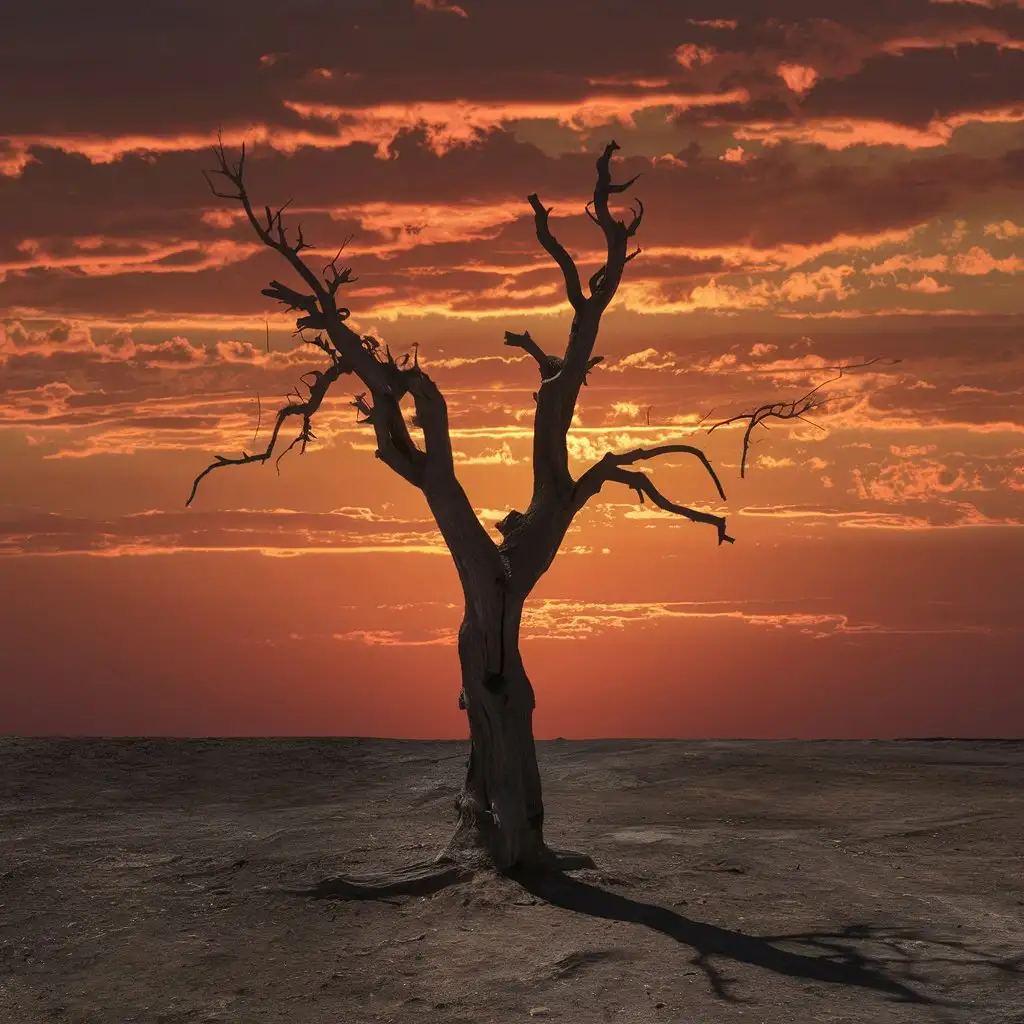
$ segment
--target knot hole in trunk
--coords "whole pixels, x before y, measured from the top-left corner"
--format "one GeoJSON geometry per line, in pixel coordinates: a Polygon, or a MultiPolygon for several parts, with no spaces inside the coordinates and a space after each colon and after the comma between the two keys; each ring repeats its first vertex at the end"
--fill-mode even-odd
{"type": "Polygon", "coordinates": [[[484,686],[487,691],[492,694],[500,694],[505,693],[506,687],[506,681],[504,675],[500,673],[488,673],[484,680],[484,686]]]}

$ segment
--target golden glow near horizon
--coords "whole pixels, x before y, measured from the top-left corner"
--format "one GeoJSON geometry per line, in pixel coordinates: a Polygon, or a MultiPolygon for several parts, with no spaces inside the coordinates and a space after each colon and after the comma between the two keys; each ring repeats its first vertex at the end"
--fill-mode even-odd
{"type": "MultiPolygon", "coordinates": [[[[1004,597],[1018,575],[1024,541],[1024,6],[1020,3],[893,2],[884,13],[834,1],[806,22],[762,4],[631,5],[629,34],[611,7],[579,22],[561,8],[395,0],[355,17],[338,4],[314,31],[286,28],[259,2],[225,32],[215,11],[190,11],[168,27],[141,10],[131,29],[105,11],[74,12],[46,30],[55,45],[12,59],[21,99],[0,121],[0,450],[6,484],[0,515],[0,575],[17,601],[0,637],[0,731],[317,732],[461,736],[453,639],[461,609],[456,577],[421,496],[374,459],[372,434],[355,422],[350,380],[335,385],[314,426],[319,439],[305,456],[213,476],[185,511],[190,482],[212,453],[243,451],[318,354],[293,336],[294,320],[259,294],[290,271],[201,180],[211,142],[247,143],[249,187],[257,204],[293,201],[315,265],[345,248],[357,280],[343,293],[356,327],[403,353],[413,346],[448,396],[456,463],[481,520],[489,526],[528,499],[535,365],[501,342],[505,330],[528,330],[548,349],[563,345],[570,319],[559,272],[536,241],[527,193],[539,192],[555,232],[588,276],[601,262],[600,236],[583,212],[601,145],[616,138],[618,180],[634,176],[648,215],[598,343],[604,361],[590,376],[568,441],[576,471],[609,451],[698,437],[724,479],[726,504],[691,465],[669,459],[650,467],[670,498],[728,515],[736,546],[720,551],[706,532],[609,489],[578,520],[523,618],[523,652],[538,694],[538,735],[780,735],[1021,734],[1022,624],[1004,597]],[[837,383],[814,421],[759,432],[745,480],[737,474],[741,428],[704,433],[703,423],[766,400],[797,396],[830,375],[829,366],[878,356],[884,361],[837,383]],[[425,690],[406,683],[412,664],[431,672],[425,690]]],[[[16,12],[15,31],[39,31],[39,11],[16,12]]]]}

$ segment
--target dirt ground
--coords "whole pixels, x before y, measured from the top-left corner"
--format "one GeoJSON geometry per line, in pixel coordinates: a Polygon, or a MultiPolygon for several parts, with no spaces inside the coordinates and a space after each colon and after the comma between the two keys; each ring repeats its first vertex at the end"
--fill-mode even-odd
{"type": "Polygon", "coordinates": [[[444,845],[466,753],[463,743],[362,740],[0,740],[0,1022],[131,1022],[496,1022],[556,1019],[568,1022],[848,1022],[937,1021],[1006,1024],[1024,1023],[1024,742],[805,743],[629,741],[539,743],[551,843],[590,852],[598,866],[557,884],[483,876],[432,894],[369,904],[287,894],[331,874],[367,872],[420,859],[444,845]]]}

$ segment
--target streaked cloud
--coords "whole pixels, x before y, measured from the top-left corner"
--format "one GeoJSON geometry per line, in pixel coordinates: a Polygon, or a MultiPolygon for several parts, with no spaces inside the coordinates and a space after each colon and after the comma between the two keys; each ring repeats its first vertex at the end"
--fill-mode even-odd
{"type": "Polygon", "coordinates": [[[174,512],[151,510],[106,520],[76,518],[50,513],[0,523],[0,555],[13,556],[87,555],[97,557],[246,552],[283,557],[314,554],[412,554],[449,555],[432,521],[389,520],[360,509],[341,509],[325,513],[302,513],[291,510],[241,510],[207,513],[200,511],[174,512]]]}
{"type": "MultiPolygon", "coordinates": [[[[5,72],[20,94],[0,122],[0,438],[6,479],[0,509],[0,568],[15,602],[0,647],[13,652],[26,696],[0,696],[0,713],[70,705],[54,696],[62,668],[39,656],[38,625],[56,615],[89,638],[65,655],[80,665],[111,620],[121,631],[110,650],[146,649],[146,660],[111,659],[109,691],[137,694],[153,674],[151,622],[175,637],[163,660],[186,659],[160,697],[166,707],[199,707],[194,695],[166,695],[208,662],[216,681],[243,677],[284,712],[299,700],[280,680],[334,678],[339,650],[360,678],[386,679],[400,698],[369,713],[344,686],[307,692],[310,708],[339,702],[339,730],[388,731],[415,706],[418,729],[456,730],[454,692],[436,723],[402,687],[413,658],[419,677],[458,679],[453,640],[462,611],[457,576],[421,495],[375,460],[373,431],[355,421],[356,379],[340,379],[313,424],[318,438],[305,457],[213,475],[190,510],[181,507],[193,477],[215,457],[265,445],[275,412],[324,356],[295,336],[294,316],[259,294],[271,279],[294,283],[291,269],[259,243],[235,203],[211,195],[200,174],[219,131],[229,149],[244,143],[255,209],[285,202],[315,273],[340,250],[357,279],[342,293],[352,327],[400,354],[415,351],[446,395],[458,475],[487,530],[529,500],[537,367],[502,338],[527,328],[548,353],[564,349],[572,318],[559,270],[537,242],[528,195],[537,191],[586,282],[606,258],[602,234],[584,214],[600,147],[616,139],[615,180],[637,179],[613,208],[645,202],[639,249],[606,316],[567,442],[574,475],[608,452],[685,441],[706,449],[729,497],[724,503],[696,460],[674,455],[639,465],[671,499],[729,516],[737,545],[723,552],[698,528],[611,485],[578,518],[523,620],[531,675],[553,678],[570,700],[576,667],[608,696],[590,729],[665,720],[678,697],[652,690],[639,702],[616,667],[640,652],[643,678],[677,686],[680,650],[697,665],[686,714],[710,692],[731,695],[709,729],[741,732],[766,711],[748,685],[752,667],[814,655],[822,706],[847,709],[870,677],[886,689],[863,698],[865,721],[937,726],[937,702],[915,680],[932,680],[959,723],[987,702],[1002,728],[1023,649],[1004,598],[1023,520],[1024,356],[1020,350],[1024,151],[1024,8],[1016,1],[766,4],[743,0],[679,12],[672,4],[592,5],[583,19],[572,5],[425,0],[319,5],[315,23],[228,1],[183,7],[161,24],[144,4],[126,18],[107,5],[16,5],[6,16],[5,72]],[[754,435],[745,477],[738,476],[742,423],[706,433],[714,421],[821,386],[828,401],[805,422],[772,422],[754,435]],[[884,360],[833,381],[837,365],[884,360]],[[122,630],[115,608],[131,608],[135,629],[122,630]]],[[[806,713],[806,685],[787,680],[786,700],[771,698],[781,723],[806,713]]],[[[78,680],[87,710],[108,691],[78,680]]]]}

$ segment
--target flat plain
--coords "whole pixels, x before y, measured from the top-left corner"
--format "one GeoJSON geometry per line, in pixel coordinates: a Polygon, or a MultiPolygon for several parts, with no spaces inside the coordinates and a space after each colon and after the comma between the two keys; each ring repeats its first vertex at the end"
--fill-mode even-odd
{"type": "Polygon", "coordinates": [[[560,880],[482,876],[440,891],[379,902],[331,900],[296,894],[331,875],[378,871],[423,859],[442,847],[452,827],[453,798],[464,770],[465,743],[352,739],[0,739],[0,1020],[14,1024],[61,1021],[95,1024],[226,1022],[499,1022],[541,1019],[588,1022],[954,1022],[1024,1024],[1024,741],[805,742],[613,740],[540,742],[549,842],[589,853],[597,865],[560,880]]]}

